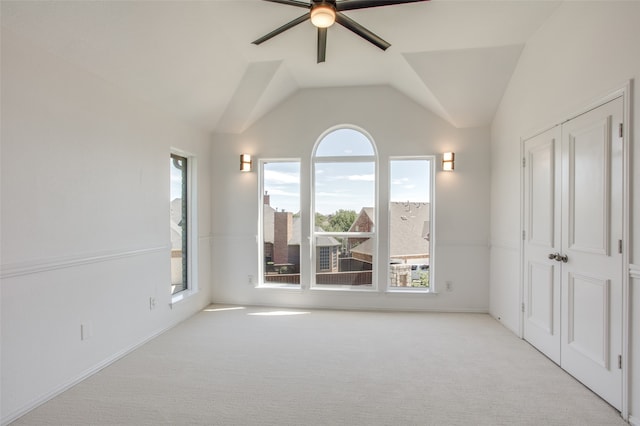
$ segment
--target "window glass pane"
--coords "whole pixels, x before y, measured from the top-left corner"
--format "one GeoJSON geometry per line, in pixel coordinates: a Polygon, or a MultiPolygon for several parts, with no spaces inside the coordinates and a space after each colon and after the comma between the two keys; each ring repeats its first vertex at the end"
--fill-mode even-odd
{"type": "Polygon", "coordinates": [[[389,236],[390,262],[390,287],[407,287],[429,289],[431,198],[430,193],[431,161],[427,159],[416,159],[414,160],[394,160],[390,162],[390,204],[389,208],[390,216],[389,236]]]}
{"type": "MultiPolygon", "coordinates": [[[[358,213],[364,208],[373,208],[375,200],[375,162],[354,163],[350,162],[332,162],[330,163],[315,163],[315,211],[324,215],[333,215],[340,210],[350,210],[358,213]]],[[[326,231],[338,231],[331,229],[322,229],[326,231]]],[[[323,226],[320,222],[315,226],[323,226]]]]}
{"type": "Polygon", "coordinates": [[[324,137],[317,148],[315,157],[340,156],[371,156],[375,155],[373,147],[370,141],[365,135],[358,131],[350,129],[340,129],[330,133],[324,137]]]}
{"type": "Polygon", "coordinates": [[[187,265],[187,224],[187,159],[176,155],[172,154],[170,160],[170,221],[171,243],[171,293],[173,294],[187,289],[187,274],[188,270],[187,265]]]}
{"type": "Polygon", "coordinates": [[[301,233],[300,202],[300,164],[296,161],[284,161],[280,162],[263,162],[263,234],[264,272],[264,283],[278,285],[300,285],[300,255],[301,233]]]}
{"type": "Polygon", "coordinates": [[[373,143],[361,132],[350,129],[340,129],[328,134],[319,144],[314,157],[313,166],[314,237],[313,264],[315,271],[315,285],[319,287],[348,287],[373,288],[373,282],[375,255],[377,248],[375,230],[376,210],[376,170],[375,153],[373,143]]]}

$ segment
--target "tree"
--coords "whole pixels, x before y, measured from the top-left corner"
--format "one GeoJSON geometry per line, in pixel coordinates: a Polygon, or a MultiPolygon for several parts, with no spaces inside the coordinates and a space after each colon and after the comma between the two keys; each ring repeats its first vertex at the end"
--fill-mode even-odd
{"type": "Polygon", "coordinates": [[[353,210],[348,210],[340,209],[330,216],[329,221],[329,232],[347,232],[351,227],[355,221],[357,217],[357,213],[353,210]]]}
{"type": "Polygon", "coordinates": [[[329,219],[324,215],[320,213],[316,212],[315,215],[315,225],[316,227],[320,227],[323,231],[329,231],[329,219]]]}

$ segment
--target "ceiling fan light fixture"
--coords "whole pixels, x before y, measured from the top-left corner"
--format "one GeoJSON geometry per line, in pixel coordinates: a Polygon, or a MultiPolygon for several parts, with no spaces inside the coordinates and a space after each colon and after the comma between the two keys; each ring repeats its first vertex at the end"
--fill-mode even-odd
{"type": "Polygon", "coordinates": [[[321,5],[314,6],[311,11],[311,21],[313,25],[319,28],[327,28],[334,24],[336,17],[336,12],[334,8],[330,5],[324,4],[319,4],[321,5]]]}

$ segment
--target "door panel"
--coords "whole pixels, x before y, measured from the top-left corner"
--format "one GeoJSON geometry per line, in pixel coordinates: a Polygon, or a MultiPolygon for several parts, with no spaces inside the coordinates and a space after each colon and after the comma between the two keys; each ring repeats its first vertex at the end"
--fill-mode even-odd
{"type": "Polygon", "coordinates": [[[610,281],[576,274],[569,274],[567,307],[568,311],[567,344],[573,349],[596,363],[605,369],[609,369],[609,358],[610,346],[609,331],[610,325],[609,316],[609,293],[610,281]]]}
{"type": "MultiPolygon", "coordinates": [[[[567,134],[569,169],[568,173],[569,185],[568,241],[568,245],[572,250],[596,253],[604,255],[608,254],[608,246],[610,226],[609,222],[610,180],[609,164],[610,166],[611,117],[609,116],[594,123],[590,123],[584,128],[578,128],[567,134]]],[[[571,123],[568,130],[576,127],[575,123],[571,123]]]]}
{"type": "Polygon", "coordinates": [[[529,243],[546,248],[553,247],[555,239],[555,226],[554,215],[555,205],[555,139],[545,140],[531,147],[528,153],[530,177],[529,181],[531,192],[530,213],[531,217],[529,231],[529,243]]]}
{"type": "Polygon", "coordinates": [[[559,319],[554,317],[554,303],[557,303],[554,296],[555,274],[555,265],[549,265],[547,262],[529,262],[529,270],[527,283],[528,301],[526,312],[528,321],[550,335],[553,335],[554,327],[554,318],[556,321],[559,319]]]}
{"type": "Polygon", "coordinates": [[[549,255],[560,251],[560,181],[556,172],[557,162],[560,152],[560,129],[556,127],[524,142],[525,174],[524,180],[525,188],[524,211],[525,228],[524,257],[525,266],[524,271],[524,338],[556,363],[560,363],[560,268],[554,259],[549,259],[549,255]]]}
{"type": "Polygon", "coordinates": [[[622,399],[622,375],[616,361],[622,347],[622,255],[610,247],[617,247],[617,240],[622,238],[622,139],[617,133],[618,123],[622,122],[623,108],[622,99],[618,98],[564,124],[562,128],[562,254],[567,256],[567,262],[562,264],[561,366],[619,410],[622,399]]]}

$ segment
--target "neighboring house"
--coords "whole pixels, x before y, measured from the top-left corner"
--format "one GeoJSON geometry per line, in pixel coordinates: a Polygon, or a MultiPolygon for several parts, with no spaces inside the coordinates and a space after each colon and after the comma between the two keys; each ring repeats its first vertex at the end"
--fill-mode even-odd
{"type": "Polygon", "coordinates": [[[177,198],[171,201],[170,208],[170,219],[171,241],[171,250],[181,250],[183,242],[182,239],[182,198],[177,198]]]}
{"type": "MultiPolygon", "coordinates": [[[[292,212],[278,211],[270,206],[270,196],[265,193],[263,209],[263,231],[264,251],[265,271],[267,275],[276,273],[299,274],[300,268],[301,220],[299,216],[294,216],[292,212]]],[[[316,239],[316,248],[318,252],[316,267],[317,272],[339,272],[339,259],[341,243],[336,238],[323,236],[316,239]]],[[[323,231],[321,227],[316,227],[316,231],[323,231]]]]}
{"type": "MultiPolygon", "coordinates": [[[[363,207],[358,216],[348,231],[349,232],[372,232],[374,228],[375,223],[374,216],[375,212],[373,207],[363,207]]],[[[349,238],[348,245],[348,252],[353,247],[368,240],[368,238],[349,238]]]]}
{"type": "Polygon", "coordinates": [[[182,252],[184,244],[183,238],[182,215],[182,198],[176,198],[170,202],[170,228],[171,250],[171,282],[172,286],[184,284],[184,269],[182,252]]]}
{"type": "Polygon", "coordinates": [[[278,272],[295,273],[299,273],[300,255],[300,217],[294,217],[293,212],[278,211],[269,205],[269,196],[265,195],[264,199],[263,214],[263,231],[265,272],[270,273],[278,272]]]}
{"type": "MultiPolygon", "coordinates": [[[[390,258],[397,263],[420,264],[429,265],[429,239],[430,219],[429,215],[430,207],[429,203],[405,202],[391,202],[390,207],[390,258]]],[[[375,247],[372,240],[365,238],[349,238],[349,249],[353,258],[371,263],[375,247]]],[[[373,208],[366,207],[362,209],[358,217],[348,232],[370,232],[374,227],[373,208]]]]}
{"type": "MultiPolygon", "coordinates": [[[[408,202],[391,202],[389,211],[390,267],[390,285],[394,287],[402,287],[411,286],[413,282],[421,281],[422,273],[428,273],[429,263],[430,217],[430,203],[408,202]]],[[[350,238],[348,244],[351,256],[355,261],[359,261],[365,264],[372,264],[375,247],[373,240],[364,238],[350,238]]],[[[369,232],[375,227],[373,208],[363,208],[349,232],[369,232]]]]}
{"type": "MultiPolygon", "coordinates": [[[[316,238],[316,249],[318,254],[316,257],[316,272],[340,272],[339,262],[339,258],[341,243],[333,237],[321,236],[316,238]]],[[[316,232],[323,232],[322,228],[316,226],[316,232]]]]}
{"type": "Polygon", "coordinates": [[[400,260],[404,263],[415,264],[429,264],[430,240],[430,203],[402,202],[391,202],[390,207],[390,258],[400,260]]]}

